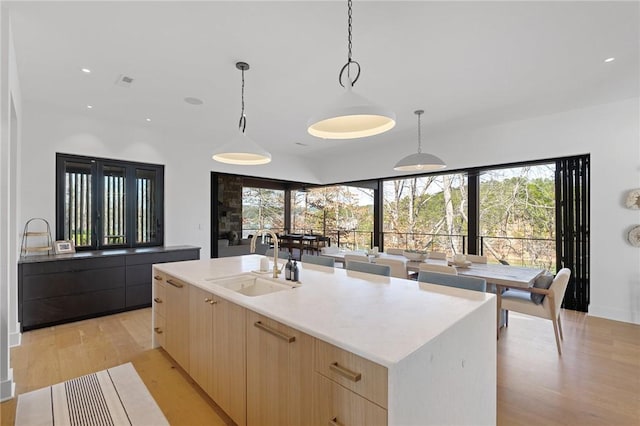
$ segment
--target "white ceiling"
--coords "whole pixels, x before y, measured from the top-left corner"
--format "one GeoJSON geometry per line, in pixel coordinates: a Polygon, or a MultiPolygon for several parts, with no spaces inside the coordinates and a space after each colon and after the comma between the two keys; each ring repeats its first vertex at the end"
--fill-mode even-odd
{"type": "Polygon", "coordinates": [[[240,72],[234,66],[240,59],[252,65],[246,74],[247,134],[275,155],[280,151],[309,157],[327,154],[343,144],[396,144],[401,152],[416,150],[415,109],[424,109],[423,135],[467,127],[492,124],[639,96],[639,2],[440,2],[354,1],[353,17],[353,57],[362,65],[362,75],[354,90],[397,113],[397,127],[367,140],[331,141],[317,139],[305,133],[307,118],[340,95],[337,73],[347,59],[346,1],[296,2],[149,2],[4,2],[10,8],[23,101],[49,104],[64,110],[119,121],[180,130],[191,136],[183,143],[224,143],[236,128],[240,112],[240,72]],[[128,89],[114,85],[120,73],[136,79],[128,89]],[[191,106],[182,100],[188,96],[204,99],[203,106],[191,106]],[[604,64],[603,59],[615,56],[613,63],[604,64]],[[81,67],[91,68],[91,74],[82,74],[81,67]]]}

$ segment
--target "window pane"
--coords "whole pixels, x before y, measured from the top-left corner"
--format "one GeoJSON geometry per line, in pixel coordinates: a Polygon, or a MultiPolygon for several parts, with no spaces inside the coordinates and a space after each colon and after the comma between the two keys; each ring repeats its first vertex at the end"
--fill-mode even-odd
{"type": "Polygon", "coordinates": [[[123,167],[105,165],[103,169],[103,184],[104,190],[102,222],[103,220],[103,245],[119,245],[126,244],[126,228],[125,224],[126,198],[125,190],[126,186],[126,169],[123,167]]]}
{"type": "Polygon", "coordinates": [[[505,260],[513,265],[536,266],[551,269],[555,262],[555,164],[488,170],[480,176],[480,212],[479,229],[482,245],[482,251],[490,261],[505,260]]]}
{"type": "Polygon", "coordinates": [[[296,233],[306,233],[321,234],[331,238],[331,244],[353,250],[360,249],[367,249],[372,246],[373,230],[373,204],[374,190],[369,188],[341,185],[310,189],[307,191],[298,191],[292,194],[292,230],[296,233]]]}
{"type": "Polygon", "coordinates": [[[428,176],[385,181],[383,185],[383,236],[385,249],[396,248],[424,251],[440,251],[449,254],[462,253],[465,248],[467,232],[467,197],[466,174],[446,174],[448,175],[428,176]]]}
{"type": "Polygon", "coordinates": [[[242,192],[242,238],[246,238],[250,235],[255,234],[257,230],[264,229],[270,229],[276,232],[282,232],[284,229],[284,191],[261,188],[243,187],[242,192]]]}
{"type": "Polygon", "coordinates": [[[156,196],[157,182],[157,172],[154,170],[148,170],[136,169],[136,243],[154,243],[157,239],[158,219],[157,214],[158,208],[156,196]]]}
{"type": "Polygon", "coordinates": [[[91,215],[92,207],[92,189],[91,185],[92,181],[92,165],[90,162],[84,163],[79,162],[65,161],[64,166],[65,173],[64,206],[64,240],[73,240],[76,247],[92,246],[92,219],[91,215]]]}

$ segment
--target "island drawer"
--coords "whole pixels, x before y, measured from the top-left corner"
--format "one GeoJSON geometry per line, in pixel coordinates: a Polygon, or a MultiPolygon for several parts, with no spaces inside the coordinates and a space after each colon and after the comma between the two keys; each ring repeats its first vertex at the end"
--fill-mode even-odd
{"type": "Polygon", "coordinates": [[[166,348],[165,342],[166,338],[166,332],[165,334],[166,325],[166,321],[164,315],[160,315],[156,312],[154,312],[154,329],[153,331],[155,336],[156,342],[160,347],[166,348]]]}
{"type": "Polygon", "coordinates": [[[319,373],[382,407],[387,409],[387,392],[388,386],[387,381],[388,373],[387,368],[323,341],[316,339],[315,346],[315,370],[319,373]]]}
{"type": "Polygon", "coordinates": [[[387,425],[388,411],[336,383],[319,374],[315,374],[314,381],[315,393],[317,396],[316,404],[314,404],[314,425],[323,426],[330,425],[334,426],[341,425],[354,425],[383,426],[387,425]]]}
{"type": "Polygon", "coordinates": [[[153,287],[153,306],[154,312],[164,317],[166,314],[166,305],[165,290],[165,286],[162,282],[154,280],[153,287]]]}

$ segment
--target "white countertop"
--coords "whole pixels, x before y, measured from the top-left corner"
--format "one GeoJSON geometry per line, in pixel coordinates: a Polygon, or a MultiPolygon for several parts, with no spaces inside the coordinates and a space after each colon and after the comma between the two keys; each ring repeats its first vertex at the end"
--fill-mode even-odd
{"type": "MultiPolygon", "coordinates": [[[[299,263],[301,287],[254,297],[246,296],[213,284],[206,279],[226,277],[258,269],[261,256],[257,255],[168,263],[154,265],[157,269],[244,307],[390,368],[433,339],[457,322],[492,299],[495,295],[394,278],[371,275],[339,269],[299,263]]],[[[285,283],[284,274],[278,279],[285,283]]]]}

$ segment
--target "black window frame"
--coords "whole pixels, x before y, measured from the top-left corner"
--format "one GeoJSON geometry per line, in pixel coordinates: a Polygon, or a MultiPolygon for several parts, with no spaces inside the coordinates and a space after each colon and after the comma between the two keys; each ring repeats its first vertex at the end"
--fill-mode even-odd
{"type": "Polygon", "coordinates": [[[65,240],[65,162],[76,162],[89,165],[91,172],[91,245],[77,246],[76,251],[101,250],[110,250],[130,248],[164,246],[164,165],[134,162],[121,160],[61,153],[56,153],[56,240],[65,240]],[[125,171],[125,193],[130,195],[126,196],[124,212],[125,232],[125,243],[119,244],[104,244],[104,237],[102,211],[104,195],[104,175],[103,171],[105,166],[114,167],[122,167],[125,171]],[[136,223],[137,219],[136,170],[155,171],[157,184],[155,189],[156,237],[154,241],[137,243],[136,239],[137,235],[136,223]]]}

